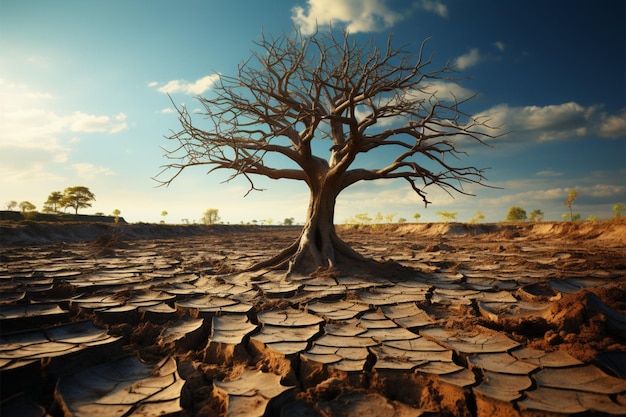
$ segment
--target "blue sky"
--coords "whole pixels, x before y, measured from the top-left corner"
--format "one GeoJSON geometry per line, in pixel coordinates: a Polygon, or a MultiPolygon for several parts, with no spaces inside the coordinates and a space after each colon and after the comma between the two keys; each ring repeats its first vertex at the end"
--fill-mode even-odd
{"type": "Polygon", "coordinates": [[[415,212],[421,213],[420,221],[440,221],[437,211],[457,212],[457,221],[469,221],[479,210],[492,222],[504,220],[509,206],[543,210],[546,220],[561,220],[569,188],[579,190],[573,209],[585,219],[592,214],[601,219],[611,218],[613,203],[626,203],[626,91],[625,4],[622,0],[586,1],[527,1],[523,2],[442,0],[391,1],[377,0],[347,1],[335,0],[213,1],[185,0],[177,2],[154,0],[117,1],[45,1],[1,0],[0,5],[0,202],[29,200],[40,209],[50,193],[75,185],[88,186],[98,199],[86,213],[120,211],[128,222],[159,222],[163,210],[168,211],[167,223],[198,220],[207,208],[217,208],[224,222],[234,223],[271,219],[276,223],[289,216],[303,222],[309,194],[303,183],[259,179],[259,186],[267,190],[246,196],[247,182],[236,180],[224,184],[227,173],[208,176],[202,168],[186,170],[169,188],[161,187],[152,179],[166,162],[161,147],[169,145],[164,137],[179,126],[168,97],[193,109],[198,108],[194,95],[209,95],[217,73],[235,76],[237,65],[249,57],[263,31],[274,36],[291,32],[296,25],[305,33],[317,23],[323,31],[329,21],[336,28],[347,28],[355,37],[385,39],[392,33],[394,46],[406,45],[416,51],[423,39],[430,38],[425,51],[433,54],[435,65],[450,61],[465,79],[455,88],[456,94],[479,94],[464,110],[488,114],[510,134],[492,142],[493,148],[471,147],[462,163],[487,168],[488,183],[501,189],[469,187],[476,197],[450,196],[437,189],[427,189],[431,204],[426,210],[404,181],[380,181],[357,184],[344,191],[337,200],[336,223],[358,213],[393,213],[410,220],[415,212]]]}

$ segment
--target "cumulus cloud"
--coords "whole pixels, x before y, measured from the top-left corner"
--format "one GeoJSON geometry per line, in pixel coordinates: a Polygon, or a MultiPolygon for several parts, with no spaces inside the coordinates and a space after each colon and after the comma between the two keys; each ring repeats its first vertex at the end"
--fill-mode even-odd
{"type": "Polygon", "coordinates": [[[461,71],[474,66],[480,62],[481,58],[480,51],[476,48],[472,48],[467,53],[456,58],[453,65],[459,70],[461,71]]]}
{"type": "Polygon", "coordinates": [[[570,102],[555,105],[537,106],[511,107],[506,104],[499,105],[485,111],[483,115],[491,118],[490,125],[501,126],[503,131],[511,132],[512,137],[530,140],[543,141],[548,141],[568,139],[579,137],[623,138],[626,134],[626,112],[622,111],[618,114],[612,115],[602,110],[602,106],[597,105],[585,107],[575,102],[570,102]]]}
{"type": "MultiPolygon", "coordinates": [[[[192,82],[184,80],[171,80],[156,89],[158,91],[165,94],[180,93],[195,95],[201,94],[210,89],[220,78],[220,73],[208,75],[192,82]]],[[[149,86],[154,87],[158,85],[157,83],[150,83],[149,86]]]]}
{"type": "Polygon", "coordinates": [[[127,124],[122,122],[126,119],[126,114],[120,113],[112,117],[108,116],[104,116],[92,115],[81,112],[75,112],[70,115],[63,118],[70,130],[74,132],[80,132],[93,133],[97,132],[106,133],[117,133],[127,129],[127,124]]]}
{"type": "Polygon", "coordinates": [[[96,166],[92,164],[88,163],[75,163],[77,164],[72,164],[72,168],[75,172],[76,176],[82,179],[89,180],[101,176],[107,176],[115,174],[108,168],[96,166]]]}
{"type": "Polygon", "coordinates": [[[0,79],[0,94],[4,99],[3,110],[0,114],[0,147],[5,153],[9,148],[13,155],[28,152],[33,158],[38,157],[41,161],[62,163],[67,161],[71,150],[67,145],[71,143],[76,143],[79,139],[75,136],[64,140],[62,136],[71,133],[107,133],[114,134],[127,129],[126,116],[123,112],[112,116],[90,114],[78,111],[67,114],[49,108],[48,101],[54,99],[52,94],[35,90],[28,85],[12,83],[6,80],[0,79]]]}
{"type": "Polygon", "coordinates": [[[455,82],[443,81],[440,80],[427,83],[419,93],[415,92],[411,94],[423,94],[425,98],[433,95],[440,101],[450,102],[453,101],[462,101],[467,99],[476,94],[476,92],[461,85],[455,82]]]}
{"type": "Polygon", "coordinates": [[[503,52],[504,51],[506,47],[504,43],[500,41],[496,41],[495,43],[494,41],[494,45],[499,51],[503,52]]]}
{"type": "MultiPolygon", "coordinates": [[[[420,89],[408,90],[404,91],[404,98],[408,100],[417,101],[422,100],[424,108],[429,108],[429,101],[444,102],[448,104],[465,100],[475,95],[474,91],[462,86],[455,82],[439,80],[426,83],[420,89]]],[[[385,127],[406,122],[405,117],[394,117],[378,118],[376,125],[378,127],[385,127]]],[[[371,112],[371,108],[364,106],[357,106],[356,113],[357,119],[361,120],[368,116],[371,112]]],[[[392,105],[396,104],[396,97],[388,96],[380,99],[377,106],[392,105]]]]}
{"type": "Polygon", "coordinates": [[[616,115],[610,115],[602,112],[599,116],[599,122],[598,129],[600,133],[601,137],[613,138],[617,138],[624,137],[626,133],[626,110],[622,110],[620,114],[616,115]]]}
{"type": "Polygon", "coordinates": [[[418,5],[418,7],[426,11],[434,13],[444,18],[448,18],[448,11],[447,6],[439,1],[433,0],[422,0],[418,5]]]}
{"type": "Polygon", "coordinates": [[[314,33],[318,26],[323,26],[341,24],[345,25],[347,30],[352,33],[381,31],[389,28],[406,17],[407,13],[397,12],[388,7],[386,0],[307,0],[307,7],[296,6],[292,8],[292,21],[305,35],[314,33]]]}

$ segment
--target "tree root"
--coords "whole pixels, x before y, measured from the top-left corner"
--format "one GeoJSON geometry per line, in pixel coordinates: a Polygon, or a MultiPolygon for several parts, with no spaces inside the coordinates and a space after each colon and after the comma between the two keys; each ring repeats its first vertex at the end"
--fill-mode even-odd
{"type": "Polygon", "coordinates": [[[325,276],[353,276],[385,278],[394,281],[402,281],[415,278],[419,273],[411,268],[403,266],[394,261],[380,262],[362,255],[357,252],[335,234],[331,239],[334,256],[333,263],[322,261],[317,248],[308,243],[301,245],[302,236],[289,246],[273,257],[249,267],[246,271],[256,271],[266,268],[277,270],[286,270],[288,276],[294,274],[298,275],[325,276]],[[314,256],[310,253],[317,253],[319,256],[314,256]]]}

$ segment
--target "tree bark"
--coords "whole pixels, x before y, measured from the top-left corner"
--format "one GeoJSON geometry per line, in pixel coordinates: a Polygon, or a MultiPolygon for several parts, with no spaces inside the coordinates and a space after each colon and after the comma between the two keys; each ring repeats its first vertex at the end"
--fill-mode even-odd
{"type": "Polygon", "coordinates": [[[273,258],[253,266],[252,269],[258,269],[266,267],[288,267],[288,274],[307,275],[323,269],[341,269],[342,265],[351,260],[365,263],[374,261],[362,256],[355,251],[337,235],[334,223],[334,214],[336,201],[339,191],[331,184],[327,183],[318,187],[311,187],[311,191],[306,221],[299,237],[295,242],[273,258]]]}

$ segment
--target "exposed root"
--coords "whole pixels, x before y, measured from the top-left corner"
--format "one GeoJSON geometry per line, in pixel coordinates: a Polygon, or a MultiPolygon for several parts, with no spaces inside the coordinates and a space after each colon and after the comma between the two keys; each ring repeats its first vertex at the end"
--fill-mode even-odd
{"type": "Polygon", "coordinates": [[[292,244],[270,259],[256,264],[246,270],[255,271],[265,268],[287,271],[287,275],[320,275],[337,277],[346,275],[368,277],[384,276],[391,280],[400,281],[415,278],[416,270],[401,265],[393,261],[380,262],[362,255],[357,252],[334,233],[329,239],[332,256],[326,255],[322,256],[319,249],[302,235],[292,244]]]}

